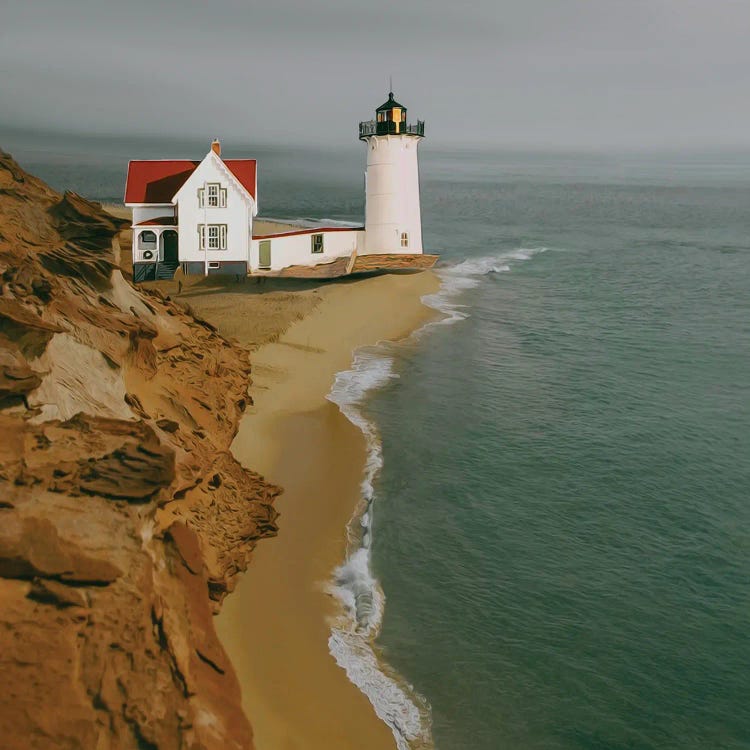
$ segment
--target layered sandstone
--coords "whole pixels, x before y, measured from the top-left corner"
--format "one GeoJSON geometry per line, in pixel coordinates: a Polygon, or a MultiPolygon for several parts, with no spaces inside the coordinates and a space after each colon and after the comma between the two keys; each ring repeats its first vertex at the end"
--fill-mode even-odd
{"type": "Polygon", "coordinates": [[[162,295],[137,291],[123,277],[116,263],[117,235],[124,224],[76,194],[58,195],[0,151],[0,668],[0,734],[4,748],[181,749],[252,747],[251,730],[241,710],[238,682],[214,631],[212,615],[243,569],[257,540],[276,533],[274,500],[279,490],[240,466],[228,451],[247,401],[248,354],[162,295]]]}

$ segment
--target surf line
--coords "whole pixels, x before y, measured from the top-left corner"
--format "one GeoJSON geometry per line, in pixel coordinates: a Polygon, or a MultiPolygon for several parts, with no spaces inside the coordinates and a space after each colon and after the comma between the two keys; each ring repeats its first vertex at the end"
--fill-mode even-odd
{"type": "MultiPolygon", "coordinates": [[[[398,750],[414,750],[434,747],[431,734],[431,709],[427,700],[379,655],[376,642],[382,623],[386,600],[385,594],[371,567],[371,548],[373,536],[373,508],[376,497],[375,482],[383,466],[382,440],[376,424],[365,415],[363,408],[367,397],[399,376],[393,371],[399,343],[381,342],[375,345],[358,349],[354,352],[351,368],[338,373],[327,398],[338,406],[343,415],[364,434],[367,452],[364,474],[360,487],[360,501],[347,528],[347,552],[345,562],[336,569],[326,588],[340,604],[340,613],[332,622],[328,645],[331,654],[353,684],[368,697],[378,717],[392,729],[398,750]]],[[[484,275],[510,272],[512,262],[528,260],[547,248],[519,249],[467,260],[435,271],[442,281],[439,291],[423,297],[421,302],[442,314],[443,318],[426,323],[401,342],[405,344],[418,340],[431,328],[465,320],[469,315],[457,300],[464,292],[479,285],[484,275]]]]}

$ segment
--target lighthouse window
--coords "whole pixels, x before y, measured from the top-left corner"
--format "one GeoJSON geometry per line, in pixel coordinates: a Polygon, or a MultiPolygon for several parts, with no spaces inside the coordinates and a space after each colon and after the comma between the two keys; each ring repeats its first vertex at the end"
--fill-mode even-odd
{"type": "Polygon", "coordinates": [[[409,240],[408,233],[403,232],[405,233],[401,233],[401,247],[408,247],[409,245],[409,240]]]}
{"type": "Polygon", "coordinates": [[[311,237],[311,252],[315,254],[316,253],[324,253],[324,234],[313,234],[311,237]]]}

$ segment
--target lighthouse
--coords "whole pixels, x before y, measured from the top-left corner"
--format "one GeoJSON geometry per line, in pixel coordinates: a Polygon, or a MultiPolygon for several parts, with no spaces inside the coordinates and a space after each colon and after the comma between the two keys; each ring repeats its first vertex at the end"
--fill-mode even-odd
{"type": "Polygon", "coordinates": [[[423,252],[422,242],[418,160],[417,151],[424,134],[424,121],[408,124],[406,107],[396,101],[390,91],[388,101],[376,109],[376,119],[359,123],[359,137],[367,146],[365,229],[366,254],[419,254],[423,252]]]}

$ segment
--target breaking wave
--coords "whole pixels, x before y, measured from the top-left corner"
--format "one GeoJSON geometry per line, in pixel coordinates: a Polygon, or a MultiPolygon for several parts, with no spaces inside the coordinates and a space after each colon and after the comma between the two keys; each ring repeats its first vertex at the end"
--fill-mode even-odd
{"type": "Polygon", "coordinates": [[[466,306],[456,301],[464,291],[477,287],[485,275],[509,272],[514,263],[531,259],[535,255],[547,251],[546,246],[536,248],[520,248],[491,255],[468,259],[455,264],[439,267],[436,271],[442,282],[441,287],[435,294],[425,296],[422,300],[426,305],[443,313],[446,317],[441,320],[428,324],[417,332],[418,337],[423,331],[435,325],[453,324],[468,317],[466,306]]]}
{"type": "Polygon", "coordinates": [[[367,395],[398,376],[393,373],[393,358],[388,355],[386,344],[356,351],[350,370],[338,373],[328,399],[337,404],[344,415],[363,432],[368,448],[359,506],[348,528],[348,552],[346,561],[335,571],[330,590],[342,605],[342,614],[333,624],[328,643],[330,651],[349,678],[370,700],[379,718],[391,727],[399,750],[429,745],[429,706],[378,658],[374,644],[382,622],[386,596],[371,571],[372,507],[375,495],[374,482],[383,464],[381,440],[376,426],[360,409],[367,395]]]}
{"type": "MultiPolygon", "coordinates": [[[[382,623],[386,598],[381,585],[372,573],[371,552],[376,478],[383,466],[382,443],[376,424],[364,414],[363,405],[370,394],[399,376],[394,372],[396,346],[387,342],[355,351],[351,368],[338,373],[328,397],[364,435],[368,449],[359,505],[348,527],[348,547],[346,561],[336,569],[328,588],[341,605],[341,615],[333,622],[328,643],[330,652],[351,681],[368,697],[378,716],[392,729],[398,750],[415,750],[432,747],[430,707],[427,700],[380,658],[375,641],[382,623]]],[[[456,323],[468,317],[465,306],[458,301],[463,293],[479,284],[484,275],[509,272],[514,262],[527,260],[547,248],[521,249],[471,259],[437,269],[442,284],[437,293],[422,297],[423,303],[444,314],[442,319],[427,324],[411,335],[416,340],[434,326],[456,323]]]]}

